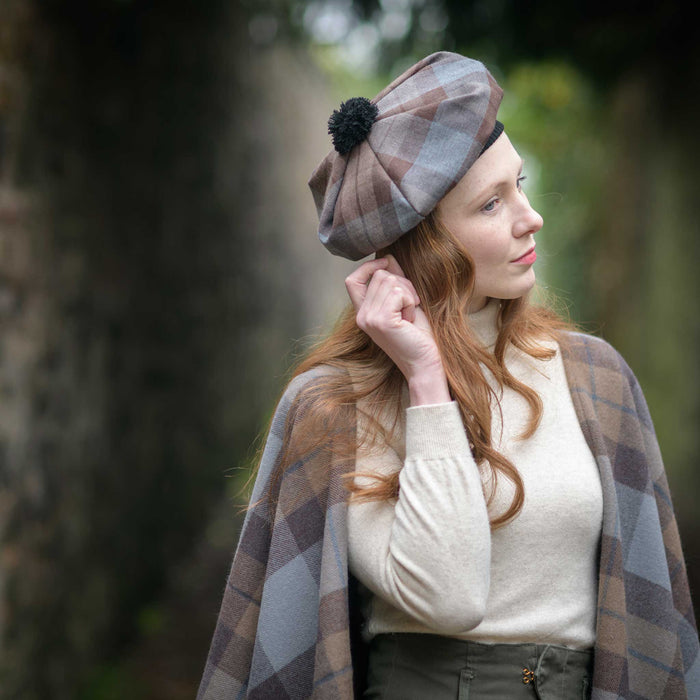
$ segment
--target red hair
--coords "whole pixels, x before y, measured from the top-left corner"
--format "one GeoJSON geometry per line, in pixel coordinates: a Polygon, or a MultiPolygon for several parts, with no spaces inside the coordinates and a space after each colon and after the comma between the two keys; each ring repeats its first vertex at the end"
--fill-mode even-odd
{"type": "MultiPolygon", "coordinates": [[[[522,439],[534,434],[542,414],[542,401],[535,391],[515,378],[506,367],[506,352],[511,345],[537,359],[550,359],[556,352],[540,342],[544,340],[563,341],[563,331],[573,327],[549,309],[531,304],[526,298],[502,300],[498,316],[498,335],[493,353],[489,352],[472,332],[466,315],[474,284],[474,265],[467,251],[440,223],[432,213],[416,227],[378,255],[392,254],[414,286],[431,325],[442,359],[452,397],[457,402],[475,460],[482,470],[490,470],[488,501],[493,498],[498,478],[502,476],[513,483],[514,495],[509,509],[491,519],[493,529],[503,525],[520,513],[524,498],[523,482],[515,466],[492,446],[492,406],[500,409],[498,397],[483,375],[482,365],[488,369],[501,387],[509,387],[524,397],[530,408],[530,417],[522,439]]],[[[273,483],[289,465],[332,438],[334,452],[341,451],[343,459],[354,460],[358,444],[370,446],[388,444],[400,418],[400,397],[404,379],[392,360],[355,324],[355,311],[350,305],[344,312],[330,335],[314,347],[295,370],[293,377],[320,366],[344,370],[327,372],[299,392],[293,405],[294,425],[288,425],[273,477],[273,483]],[[362,431],[344,431],[348,406],[356,406],[360,400],[363,406],[364,427],[362,431]],[[393,413],[394,419],[387,424],[386,416],[393,413]]],[[[398,472],[390,476],[371,475],[373,484],[356,485],[353,472],[348,475],[347,487],[354,498],[365,500],[393,499],[398,495],[398,472]]]]}

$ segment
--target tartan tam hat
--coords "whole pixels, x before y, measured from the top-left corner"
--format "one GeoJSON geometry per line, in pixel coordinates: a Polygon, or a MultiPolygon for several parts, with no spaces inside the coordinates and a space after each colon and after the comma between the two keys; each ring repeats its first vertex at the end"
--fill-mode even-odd
{"type": "Polygon", "coordinates": [[[459,181],[480,155],[502,131],[502,125],[495,119],[502,97],[502,90],[482,63],[451,52],[438,52],[425,58],[404,72],[373,99],[352,98],[335,111],[328,123],[335,147],[312,173],[309,184],[319,216],[319,238],[331,253],[353,260],[358,260],[389,245],[418,224],[459,181]]]}

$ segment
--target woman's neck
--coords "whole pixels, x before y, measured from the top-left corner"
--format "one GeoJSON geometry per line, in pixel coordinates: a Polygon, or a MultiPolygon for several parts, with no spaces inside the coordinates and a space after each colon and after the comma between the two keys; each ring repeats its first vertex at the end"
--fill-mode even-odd
{"type": "Polygon", "coordinates": [[[487,301],[478,311],[469,313],[468,318],[469,325],[477,336],[485,346],[490,347],[495,345],[498,334],[498,317],[500,306],[500,300],[489,298],[487,301]]]}
{"type": "Polygon", "coordinates": [[[483,296],[477,298],[475,297],[470,299],[467,313],[471,315],[472,314],[476,313],[484,308],[491,298],[483,296]]]}

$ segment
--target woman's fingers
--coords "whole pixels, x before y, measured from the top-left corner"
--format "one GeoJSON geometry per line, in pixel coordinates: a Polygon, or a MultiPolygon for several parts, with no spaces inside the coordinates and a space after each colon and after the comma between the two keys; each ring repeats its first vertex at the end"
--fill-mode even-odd
{"type": "Polygon", "coordinates": [[[412,308],[416,305],[418,300],[412,285],[406,278],[400,277],[385,270],[378,270],[373,275],[367,286],[366,294],[361,307],[358,311],[358,315],[364,311],[368,313],[386,318],[385,323],[395,324],[402,319],[407,320],[412,317],[412,308]]]}
{"type": "Polygon", "coordinates": [[[357,314],[356,319],[359,327],[371,333],[381,332],[395,328],[403,320],[410,320],[414,319],[415,300],[411,291],[394,276],[379,270],[373,277],[368,286],[366,296],[357,314]]]}
{"type": "Polygon", "coordinates": [[[432,378],[427,385],[437,387],[439,396],[432,395],[428,397],[432,403],[450,399],[440,355],[427,318],[420,306],[420,300],[412,284],[405,276],[398,262],[391,255],[361,264],[346,280],[346,288],[354,306],[356,323],[390,358],[408,381],[411,400],[416,406],[425,402],[426,396],[417,392],[415,378],[423,377],[419,387],[424,385],[426,376],[432,378]]]}
{"type": "Polygon", "coordinates": [[[407,287],[414,298],[415,305],[420,305],[420,300],[411,281],[407,278],[395,257],[391,255],[387,255],[385,259],[387,260],[387,272],[395,275],[406,283],[407,287]]]}
{"type": "Polygon", "coordinates": [[[345,279],[345,283],[346,289],[356,311],[360,308],[365,298],[367,292],[368,284],[376,271],[387,268],[389,261],[385,258],[379,258],[362,264],[352,273],[345,279]]]}
{"type": "Polygon", "coordinates": [[[415,296],[411,296],[411,303],[406,305],[402,309],[402,318],[410,323],[414,323],[416,316],[416,308],[417,304],[415,296]]]}
{"type": "Polygon", "coordinates": [[[346,289],[355,309],[359,310],[366,298],[368,292],[372,286],[372,281],[393,282],[406,288],[413,298],[414,305],[420,304],[420,300],[411,282],[407,279],[395,258],[391,254],[387,256],[366,262],[361,265],[345,279],[346,289]]]}
{"type": "Polygon", "coordinates": [[[386,255],[383,259],[387,260],[387,271],[391,273],[399,276],[405,278],[406,276],[395,257],[391,255],[386,255]]]}

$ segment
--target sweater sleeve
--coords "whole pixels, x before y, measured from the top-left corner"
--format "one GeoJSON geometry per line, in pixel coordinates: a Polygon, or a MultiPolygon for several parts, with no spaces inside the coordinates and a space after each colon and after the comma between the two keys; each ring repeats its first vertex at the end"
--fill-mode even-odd
{"type": "Polygon", "coordinates": [[[348,512],[349,562],[351,571],[372,592],[425,625],[445,634],[462,633],[477,626],[484,616],[489,589],[490,557],[490,527],[478,469],[473,459],[456,402],[408,408],[406,418],[406,457],[403,463],[395,451],[388,448],[380,454],[358,454],[356,472],[389,474],[401,468],[399,498],[395,501],[350,502],[348,512]]]}

